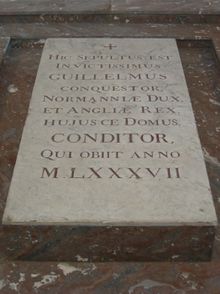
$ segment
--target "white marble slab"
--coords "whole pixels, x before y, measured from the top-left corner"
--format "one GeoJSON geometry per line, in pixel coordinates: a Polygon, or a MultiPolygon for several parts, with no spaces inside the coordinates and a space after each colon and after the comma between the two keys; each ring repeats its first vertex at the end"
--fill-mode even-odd
{"type": "Polygon", "coordinates": [[[73,39],[48,39],[44,48],[30,104],[28,117],[25,125],[3,219],[3,224],[82,224],[99,225],[106,224],[129,225],[212,225],[216,223],[216,216],[205,166],[186,83],[175,39],[113,38],[75,38],[73,39]]]}

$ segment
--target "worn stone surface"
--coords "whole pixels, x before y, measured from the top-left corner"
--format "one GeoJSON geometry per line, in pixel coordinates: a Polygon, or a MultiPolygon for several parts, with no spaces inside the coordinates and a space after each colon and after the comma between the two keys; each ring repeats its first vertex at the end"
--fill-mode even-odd
{"type": "Polygon", "coordinates": [[[115,261],[206,261],[211,259],[213,241],[215,232],[213,227],[177,226],[172,227],[164,226],[150,227],[102,226],[97,227],[93,226],[31,226],[3,226],[0,235],[0,258],[3,260],[7,259],[10,260],[49,261],[78,261],[78,255],[90,262],[115,261]]]}
{"type": "Polygon", "coordinates": [[[70,1],[66,0],[62,1],[61,0],[51,1],[46,1],[42,0],[34,1],[24,0],[20,1],[16,0],[14,1],[10,1],[0,0],[0,8],[1,14],[27,14],[52,13],[56,12],[61,13],[70,13],[71,11],[75,13],[84,12],[96,12],[96,13],[104,11],[108,11],[110,4],[109,0],[102,0],[84,1],[76,0],[70,1]]]}
{"type": "MultiPolygon", "coordinates": [[[[42,45],[48,36],[56,38],[75,37],[104,37],[102,36],[109,37],[151,37],[160,38],[165,36],[168,38],[175,38],[178,40],[213,40],[214,43],[218,43],[220,26],[219,25],[199,24],[181,24],[141,23],[130,23],[129,15],[128,18],[118,21],[103,23],[95,22],[85,22],[79,23],[75,22],[66,24],[62,22],[47,23],[46,27],[41,23],[30,23],[16,22],[2,23],[0,27],[1,36],[5,37],[12,36],[18,46],[26,38],[30,38],[35,47],[42,45]]],[[[25,44],[24,46],[34,46],[25,44]]]]}
{"type": "Polygon", "coordinates": [[[78,39],[47,39],[38,72],[14,172],[3,220],[4,224],[58,224],[101,225],[105,224],[122,225],[174,226],[179,225],[214,225],[216,220],[213,204],[189,97],[175,41],[169,39],[119,39],[76,38],[78,39]]]}
{"type": "Polygon", "coordinates": [[[219,294],[220,288],[220,263],[171,263],[92,263],[35,263],[15,262],[13,263],[5,263],[0,265],[0,288],[1,294],[11,294],[15,293],[30,294],[73,294],[101,294],[105,293],[112,294],[135,294],[139,293],[144,294],[175,294],[194,294],[219,294]]]}
{"type": "Polygon", "coordinates": [[[211,1],[205,0],[197,1],[199,0],[187,1],[181,1],[171,0],[167,1],[165,6],[163,0],[157,0],[152,2],[143,0],[112,0],[112,10],[116,12],[116,11],[125,12],[125,11],[130,12],[136,12],[157,13],[163,14],[168,13],[176,13],[185,14],[183,13],[199,14],[206,13],[215,14],[219,13],[220,9],[220,4],[218,0],[211,1]]]}
{"type": "Polygon", "coordinates": [[[220,10],[220,5],[218,0],[191,0],[193,1],[171,0],[167,1],[165,6],[163,0],[156,0],[152,2],[143,0],[96,0],[88,1],[72,0],[71,2],[66,0],[64,1],[59,0],[49,1],[38,0],[37,2],[33,0],[13,0],[15,1],[0,0],[0,14],[38,14],[51,14],[58,13],[56,14],[69,13],[89,13],[87,12],[106,13],[124,13],[135,12],[163,14],[201,14],[217,14],[220,10]]]}
{"type": "Polygon", "coordinates": [[[0,65],[1,63],[3,58],[5,53],[6,53],[9,42],[10,42],[10,38],[0,38],[0,65]]]}

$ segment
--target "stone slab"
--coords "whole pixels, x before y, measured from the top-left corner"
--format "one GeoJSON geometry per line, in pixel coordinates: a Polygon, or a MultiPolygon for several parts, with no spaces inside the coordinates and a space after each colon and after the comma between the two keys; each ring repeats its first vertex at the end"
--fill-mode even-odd
{"type": "Polygon", "coordinates": [[[103,13],[107,14],[120,13],[133,13],[139,12],[147,14],[181,14],[192,14],[215,15],[220,13],[220,5],[218,1],[214,0],[193,0],[187,3],[180,0],[171,0],[167,1],[165,6],[162,0],[149,1],[141,0],[96,0],[88,1],[72,0],[71,2],[67,0],[50,0],[46,1],[40,0],[36,1],[32,0],[16,0],[10,1],[4,0],[0,0],[0,15],[25,15],[54,14],[58,15],[67,14],[77,14],[81,13],[83,14],[94,13],[98,14],[103,13]]]}
{"type": "MultiPolygon", "coordinates": [[[[212,251],[215,230],[212,224],[208,225],[203,223],[192,226],[184,224],[170,226],[157,224],[157,226],[130,226],[132,225],[119,226],[106,224],[90,226],[74,224],[69,224],[68,226],[64,223],[57,225],[48,224],[43,226],[39,224],[27,223],[21,226],[15,225],[5,225],[1,226],[0,235],[0,258],[4,260],[9,259],[51,261],[77,261],[81,258],[90,262],[109,261],[157,261],[164,260],[187,261],[210,260],[212,251]]],[[[16,113],[18,129],[21,134],[21,121],[23,121],[26,113],[27,104],[30,98],[30,90],[32,87],[38,63],[40,49],[36,50],[34,61],[32,50],[26,58],[25,56],[29,49],[18,51],[14,49],[9,52],[15,55],[13,59],[9,59],[5,60],[3,80],[8,78],[11,81],[16,84],[19,90],[14,94],[10,94],[4,93],[9,101],[8,103],[9,107],[7,117],[11,124],[14,118],[10,109],[14,109],[15,104],[24,108],[18,113],[16,113]],[[27,63],[25,72],[21,75],[13,71],[15,60],[19,61],[18,68],[22,68],[23,60],[27,63]],[[34,70],[31,68],[34,63],[34,70]]],[[[213,91],[209,82],[206,89],[202,84],[198,83],[197,72],[201,72],[201,79],[206,83],[210,77],[206,76],[203,64],[200,59],[204,53],[200,47],[199,56],[194,49],[190,49],[191,54],[185,58],[185,53],[180,46],[190,88],[192,92],[194,106],[198,99],[203,99],[204,104],[199,104],[202,114],[202,120],[210,112],[217,112],[209,108],[203,91],[213,91]],[[191,63],[194,71],[188,72],[186,64],[191,63]],[[201,63],[201,69],[197,68],[201,63]],[[203,110],[205,104],[205,110],[209,110],[208,112],[203,110]],[[197,85],[196,88],[191,85],[197,85]]],[[[13,149],[12,153],[1,154],[3,159],[2,172],[6,172],[10,163],[10,174],[15,158],[16,154],[13,149]]],[[[206,146],[206,130],[201,129],[203,122],[200,117],[199,111],[197,117],[200,127],[200,135],[202,135],[203,143],[212,156],[218,150],[214,148],[212,149],[206,146]]],[[[211,66],[212,78],[214,81],[217,74],[213,63],[211,66]]],[[[209,137],[209,142],[213,142],[215,137],[209,137]]],[[[16,137],[17,147],[20,137],[16,137]]],[[[6,188],[10,181],[5,181],[6,188]]],[[[212,185],[214,175],[211,174],[212,185]]],[[[7,188],[1,193],[6,193],[7,188]]],[[[3,134],[7,134],[3,129],[3,134]]],[[[213,121],[214,117],[209,122],[213,121]]]]}
{"type": "Polygon", "coordinates": [[[181,62],[175,40],[171,39],[137,39],[77,38],[75,39],[48,39],[44,48],[29,108],[29,112],[24,129],[3,220],[3,224],[39,224],[96,225],[175,226],[182,225],[215,226],[216,217],[202,153],[181,62]],[[65,150],[64,158],[55,158],[61,156],[65,150]]]}
{"type": "Polygon", "coordinates": [[[141,262],[146,261],[209,261],[212,257],[212,251],[215,232],[213,226],[188,226],[184,225],[174,226],[167,226],[163,225],[159,226],[98,226],[72,225],[58,226],[52,225],[48,226],[32,225],[21,226],[3,225],[0,231],[0,260],[45,261],[64,261],[68,262],[73,261],[103,262],[116,261],[120,262],[127,261],[137,261],[141,262]]]}
{"type": "Polygon", "coordinates": [[[20,1],[21,0],[8,1],[4,0],[0,0],[0,15],[18,15],[47,14],[47,13],[51,14],[56,13],[60,14],[65,13],[75,13],[75,14],[84,12],[85,13],[95,13],[93,12],[99,13],[108,12],[110,5],[109,0],[100,0],[86,1],[74,0],[70,2],[67,0],[45,1],[41,0],[35,1],[24,0],[20,1]]]}
{"type": "Polygon", "coordinates": [[[163,0],[148,1],[142,0],[113,0],[112,3],[112,10],[115,12],[144,12],[148,14],[170,14],[174,13],[179,14],[218,14],[220,10],[220,5],[219,1],[197,0],[187,1],[171,0],[167,1],[165,6],[163,0]]]}

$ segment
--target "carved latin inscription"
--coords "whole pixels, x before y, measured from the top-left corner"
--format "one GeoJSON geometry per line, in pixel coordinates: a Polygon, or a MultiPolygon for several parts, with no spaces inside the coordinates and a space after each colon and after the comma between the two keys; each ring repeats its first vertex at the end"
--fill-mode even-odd
{"type": "Polygon", "coordinates": [[[4,216],[4,223],[24,223],[31,222],[43,224],[51,223],[110,224],[175,224],[214,223],[216,219],[207,176],[190,100],[176,43],[174,39],[84,38],[73,39],[48,39],[44,48],[30,104],[28,117],[24,129],[4,216]]]}

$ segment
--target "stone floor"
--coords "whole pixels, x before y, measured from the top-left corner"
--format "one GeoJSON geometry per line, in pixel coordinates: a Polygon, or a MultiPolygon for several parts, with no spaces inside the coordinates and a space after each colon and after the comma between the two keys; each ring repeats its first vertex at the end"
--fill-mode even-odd
{"type": "Polygon", "coordinates": [[[185,263],[175,263],[171,264],[167,263],[47,263],[43,263],[17,262],[15,263],[5,263],[1,266],[0,273],[1,278],[0,283],[0,294],[7,294],[19,293],[26,294],[34,293],[45,294],[86,294],[90,293],[101,294],[149,294],[192,294],[196,293],[203,294],[219,294],[220,284],[220,268],[219,263],[199,263],[195,264],[185,263]]]}
{"type": "MultiPolygon", "coordinates": [[[[177,38],[181,56],[201,141],[217,213],[220,214],[220,82],[219,58],[220,54],[220,5],[219,1],[194,0],[189,2],[177,0],[162,1],[124,0],[62,1],[58,0],[50,2],[27,0],[17,1],[0,0],[0,37],[11,37],[10,46],[3,57],[4,48],[9,40],[0,40],[0,57],[3,61],[0,71],[0,142],[1,146],[0,157],[0,215],[2,215],[20,140],[44,39],[50,37],[104,36],[169,37],[177,38]]],[[[180,294],[188,293],[215,294],[220,294],[220,230],[217,231],[213,256],[211,261],[206,263],[154,262],[144,262],[132,263],[120,262],[90,263],[82,256],[77,256],[77,262],[65,263],[58,261],[53,262],[20,261],[25,254],[19,246],[19,234],[10,240],[18,245],[15,252],[10,252],[11,248],[6,241],[4,228],[0,226],[0,294],[19,293],[23,294],[40,293],[66,294],[73,293],[90,293],[167,294],[171,293],[180,294]]],[[[46,249],[49,243],[47,239],[40,248],[34,242],[27,250],[41,253],[42,248],[46,249]]]]}

